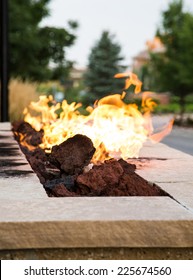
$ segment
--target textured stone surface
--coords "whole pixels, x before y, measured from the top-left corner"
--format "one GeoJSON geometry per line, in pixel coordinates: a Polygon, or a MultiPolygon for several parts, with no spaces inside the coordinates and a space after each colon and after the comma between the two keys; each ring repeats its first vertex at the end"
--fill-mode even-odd
{"type": "Polygon", "coordinates": [[[1,223],[1,241],[0,245],[1,249],[38,248],[60,248],[109,247],[160,247],[192,247],[192,234],[193,226],[190,221],[169,221],[165,222],[145,221],[131,221],[111,222],[107,221],[103,222],[92,222],[88,221],[82,222],[72,222],[68,221],[64,222],[52,222],[26,223],[1,223]]]}
{"type": "MultiPolygon", "coordinates": [[[[101,253],[108,249],[113,259],[115,255],[113,247],[123,253],[123,259],[127,255],[126,250],[132,247],[137,247],[137,257],[143,258],[146,251],[139,248],[167,247],[191,247],[191,249],[179,249],[179,254],[185,254],[189,259],[192,255],[193,239],[193,192],[192,175],[193,157],[184,154],[161,144],[153,145],[147,142],[141,153],[141,157],[152,157],[150,161],[137,171],[139,175],[152,182],[156,183],[169,193],[170,197],[105,197],[57,198],[48,198],[35,174],[31,173],[31,169],[26,160],[19,150],[9,130],[9,124],[0,124],[0,148],[6,143],[14,147],[11,154],[6,157],[10,160],[22,164],[9,167],[1,167],[0,176],[0,250],[11,249],[54,248],[92,248],[90,249],[81,249],[85,252],[93,252],[91,257],[95,254],[100,257],[93,248],[103,248],[101,253]],[[10,173],[11,169],[26,172],[16,174],[10,173]]],[[[41,251],[42,255],[36,251],[30,250],[31,258],[49,258],[50,254],[54,255],[53,251],[41,251]]],[[[6,258],[6,254],[12,258],[17,258],[17,253],[6,253],[0,255],[6,258]]],[[[165,250],[165,256],[174,256],[174,253],[169,254],[173,249],[165,250]]],[[[156,258],[156,253],[161,252],[159,248],[151,258],[156,258]]],[[[4,158],[0,156],[0,161],[5,163],[4,158]]],[[[79,249],[74,251],[77,257],[79,249]]],[[[86,259],[90,253],[85,253],[86,259]]]]}
{"type": "Polygon", "coordinates": [[[99,247],[140,247],[138,248],[147,247],[193,247],[193,224],[192,220],[174,221],[144,221],[127,221],[123,220],[121,221],[51,221],[47,222],[7,223],[1,223],[1,229],[0,233],[1,237],[0,244],[0,249],[19,249],[24,248],[28,249],[33,248],[76,248],[99,247]]]}

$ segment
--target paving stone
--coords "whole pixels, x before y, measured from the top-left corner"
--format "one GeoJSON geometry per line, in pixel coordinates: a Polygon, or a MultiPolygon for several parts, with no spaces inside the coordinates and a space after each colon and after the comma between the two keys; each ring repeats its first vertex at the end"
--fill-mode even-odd
{"type": "MultiPolygon", "coordinates": [[[[14,203],[14,201],[28,201],[28,203],[32,200],[48,198],[45,192],[36,175],[34,174],[29,173],[23,174],[22,172],[22,175],[13,176],[13,177],[9,176],[9,181],[8,178],[1,178],[0,176],[0,202],[5,201],[9,201],[9,207],[11,211],[13,211],[14,203]],[[13,202],[12,202],[9,200],[13,200],[13,202]]],[[[4,204],[1,204],[0,209],[2,209],[3,205],[4,204]]],[[[0,214],[1,215],[5,215],[6,218],[6,214],[0,214]]]]}
{"type": "Polygon", "coordinates": [[[188,183],[189,182],[173,183],[162,183],[161,186],[166,192],[170,193],[171,196],[178,201],[179,201],[180,204],[186,207],[193,212],[193,180],[192,180],[188,183]]]}
{"type": "Polygon", "coordinates": [[[32,222],[63,221],[113,221],[145,220],[143,221],[152,220],[158,221],[169,220],[173,220],[177,221],[184,220],[191,220],[193,217],[192,213],[183,207],[175,201],[168,197],[93,197],[91,198],[87,197],[55,198],[50,198],[46,197],[43,199],[30,200],[30,205],[28,201],[14,201],[14,212],[8,200],[2,200],[0,222],[32,222]]]}
{"type": "Polygon", "coordinates": [[[184,153],[168,147],[165,145],[159,143],[155,145],[148,143],[141,151],[140,156],[145,157],[153,157],[153,160],[150,161],[148,165],[141,169],[137,171],[138,174],[149,181],[157,183],[158,185],[163,182],[167,183],[178,182],[192,182],[192,176],[193,156],[184,153]],[[163,158],[167,160],[156,160],[156,158],[163,158]]]}
{"type": "Polygon", "coordinates": [[[5,130],[3,131],[7,130],[10,131],[11,129],[11,124],[8,122],[0,122],[0,130],[5,130]]]}
{"type": "Polygon", "coordinates": [[[157,143],[153,144],[152,142],[148,141],[144,144],[144,145],[140,151],[139,156],[146,157],[150,157],[170,159],[176,159],[187,158],[191,159],[193,157],[180,151],[169,147],[164,144],[160,143],[157,143]]]}

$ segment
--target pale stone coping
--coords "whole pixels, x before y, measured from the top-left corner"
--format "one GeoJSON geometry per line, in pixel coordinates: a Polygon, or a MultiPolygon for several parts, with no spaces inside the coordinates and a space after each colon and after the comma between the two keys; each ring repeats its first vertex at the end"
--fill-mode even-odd
{"type": "Polygon", "coordinates": [[[140,151],[139,157],[153,157],[163,159],[185,159],[192,160],[193,162],[193,156],[187,154],[178,150],[172,148],[162,143],[151,143],[148,139],[144,145],[144,146],[140,151]]]}
{"type": "Polygon", "coordinates": [[[14,148],[14,154],[10,156],[5,157],[0,155],[0,161],[9,160],[15,163],[22,164],[15,167],[14,165],[4,169],[10,171],[17,169],[19,171],[26,171],[26,173],[23,177],[22,175],[14,176],[9,175],[1,177],[1,172],[0,175],[0,202],[2,201],[9,200],[22,201],[30,198],[30,200],[34,199],[43,198],[48,198],[44,190],[37,177],[33,172],[24,155],[20,150],[18,144],[13,138],[13,134],[10,130],[11,128],[10,123],[0,123],[0,148],[2,143],[8,145],[11,149],[14,148]],[[2,135],[7,137],[5,138],[1,138],[2,135]]]}
{"type": "MultiPolygon", "coordinates": [[[[14,203],[14,201],[18,202],[28,200],[26,201],[31,201],[39,199],[46,199],[48,198],[45,191],[44,190],[37,177],[35,174],[31,174],[25,176],[15,177],[6,178],[0,178],[0,204],[2,200],[3,201],[9,201],[9,205],[10,204],[14,203]]],[[[0,209],[2,205],[1,203],[0,207],[0,209]]]]}
{"type": "MultiPolygon", "coordinates": [[[[160,184],[161,183],[169,183],[192,182],[193,180],[192,172],[193,168],[193,156],[189,156],[187,155],[187,157],[176,158],[172,158],[164,161],[156,160],[152,160],[147,167],[144,168],[137,171],[138,174],[147,180],[150,181],[160,184]]],[[[175,150],[173,150],[174,155],[175,154],[175,150]]],[[[159,144],[158,147],[159,149],[159,144]]]]}
{"type": "Polygon", "coordinates": [[[180,204],[187,208],[193,212],[193,180],[190,182],[170,183],[163,183],[159,184],[161,188],[162,188],[172,196],[178,201],[180,201],[180,204]]]}
{"type": "Polygon", "coordinates": [[[145,220],[143,221],[152,220],[156,221],[181,220],[193,220],[193,213],[189,211],[175,201],[168,197],[79,197],[57,198],[47,198],[45,199],[39,199],[33,200],[29,198],[26,200],[16,201],[4,200],[1,204],[1,211],[0,222],[35,222],[64,221],[114,221],[145,220]],[[14,205],[14,211],[10,205],[11,201],[14,205]]]}
{"type": "MultiPolygon", "coordinates": [[[[65,198],[48,198],[36,175],[31,173],[24,176],[16,177],[11,176],[0,178],[0,249],[39,248],[66,248],[109,247],[193,247],[193,196],[192,173],[193,157],[177,151],[162,144],[152,145],[149,141],[141,151],[141,156],[157,158],[166,158],[168,160],[158,160],[154,159],[147,163],[144,168],[137,171],[141,176],[150,181],[156,183],[169,193],[174,199],[170,197],[97,197],[91,198],[87,197],[65,198]]],[[[21,166],[21,170],[32,170],[22,153],[18,150],[18,156],[9,157],[26,164],[21,166]]],[[[9,124],[4,124],[0,123],[0,129],[4,130],[1,134],[5,135],[5,129],[9,130],[9,124]]],[[[8,142],[15,143],[11,133],[7,130],[8,142]]],[[[2,139],[0,143],[4,143],[2,139]]]]}
{"type": "Polygon", "coordinates": [[[11,124],[8,122],[0,122],[0,130],[10,130],[11,128],[11,124]]]}

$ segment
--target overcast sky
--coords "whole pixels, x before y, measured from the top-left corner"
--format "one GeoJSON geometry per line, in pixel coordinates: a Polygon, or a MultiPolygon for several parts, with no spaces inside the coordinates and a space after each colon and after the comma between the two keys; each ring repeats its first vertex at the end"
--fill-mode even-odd
{"type": "MultiPolygon", "coordinates": [[[[115,41],[121,45],[122,50],[122,54],[125,58],[124,64],[130,66],[133,57],[140,51],[144,49],[146,41],[152,39],[158,26],[161,21],[161,12],[166,9],[171,0],[51,0],[49,7],[50,7],[50,16],[43,21],[41,25],[49,25],[59,27],[67,27],[67,20],[76,20],[79,24],[78,30],[76,31],[77,39],[73,47],[71,47],[67,53],[67,58],[77,62],[77,67],[85,67],[88,62],[88,57],[91,49],[99,39],[103,30],[109,30],[111,34],[115,34],[115,41]]],[[[193,0],[184,0],[186,10],[193,12],[193,0]]]]}

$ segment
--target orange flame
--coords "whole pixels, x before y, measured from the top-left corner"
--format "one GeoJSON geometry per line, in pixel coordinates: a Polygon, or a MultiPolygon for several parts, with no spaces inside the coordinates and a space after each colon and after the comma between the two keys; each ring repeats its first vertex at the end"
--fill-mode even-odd
{"type": "Polygon", "coordinates": [[[119,73],[113,76],[116,78],[123,78],[127,77],[126,81],[125,82],[125,88],[123,89],[127,89],[132,85],[136,86],[135,87],[135,89],[134,93],[138,94],[141,90],[142,82],[138,79],[137,75],[131,72],[126,72],[124,73],[119,73]]]}
{"type": "MultiPolygon", "coordinates": [[[[172,127],[172,122],[161,132],[153,134],[153,128],[150,114],[153,110],[156,104],[150,97],[150,92],[143,92],[141,113],[136,104],[126,104],[123,100],[126,94],[124,90],[122,94],[117,94],[109,95],[95,102],[94,107],[89,106],[87,110],[89,114],[86,116],[82,115],[78,110],[81,104],[73,102],[69,105],[65,99],[61,104],[55,102],[52,96],[40,96],[39,102],[32,102],[27,110],[27,107],[24,112],[25,116],[24,120],[29,123],[38,131],[43,128],[44,132],[43,141],[40,147],[49,151],[54,145],[58,145],[76,134],[82,134],[88,136],[93,142],[96,152],[92,160],[93,162],[102,161],[116,155],[125,159],[134,157],[138,157],[139,151],[142,147],[144,142],[149,138],[153,141],[159,140],[169,133],[172,127]],[[29,110],[35,111],[36,115],[34,117],[29,110]]],[[[135,93],[140,92],[142,84],[137,75],[130,73],[118,73],[114,78],[126,78],[125,90],[131,85],[135,85],[135,93]]]]}

